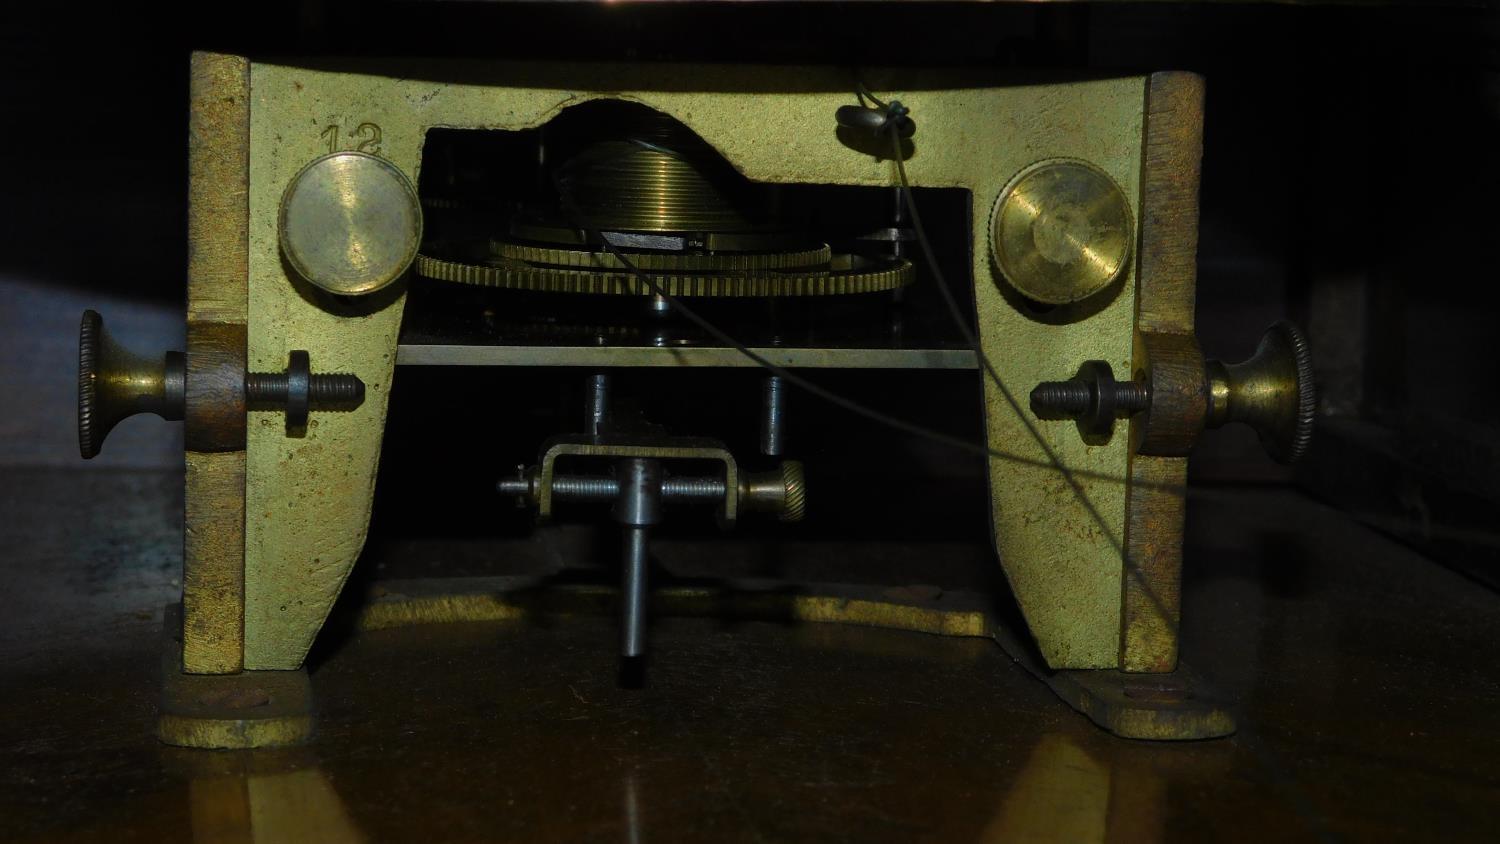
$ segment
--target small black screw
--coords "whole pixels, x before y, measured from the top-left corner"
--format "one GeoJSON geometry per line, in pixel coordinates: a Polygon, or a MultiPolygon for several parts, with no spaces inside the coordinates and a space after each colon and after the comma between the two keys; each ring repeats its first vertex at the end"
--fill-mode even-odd
{"type": "Polygon", "coordinates": [[[344,373],[312,374],[309,354],[302,349],[290,352],[287,371],[280,373],[247,373],[245,383],[247,407],[259,410],[285,410],[288,435],[298,436],[305,432],[310,410],[347,411],[355,409],[364,401],[365,385],[356,375],[344,373]]]}
{"type": "Polygon", "coordinates": [[[1147,410],[1150,406],[1150,390],[1146,384],[1133,381],[1116,381],[1108,364],[1102,361],[1089,361],[1083,364],[1072,380],[1039,383],[1030,395],[1031,409],[1041,419],[1075,419],[1085,440],[1093,445],[1108,440],[1116,418],[1147,410]]]}

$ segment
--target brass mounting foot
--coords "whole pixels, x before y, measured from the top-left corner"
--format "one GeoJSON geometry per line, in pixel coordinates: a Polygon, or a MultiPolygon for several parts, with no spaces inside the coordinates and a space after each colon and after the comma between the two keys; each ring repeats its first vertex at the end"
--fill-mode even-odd
{"type": "Polygon", "coordinates": [[[302,743],[311,737],[313,726],[311,685],[305,667],[292,671],[247,671],[225,675],[187,674],[182,672],[182,615],[180,603],[167,606],[163,634],[162,685],[156,732],[162,742],[176,746],[217,750],[284,746],[302,743]]]}
{"type": "Polygon", "coordinates": [[[1016,663],[1043,682],[1066,704],[1109,732],[1127,739],[1166,741],[1201,740],[1231,736],[1238,728],[1229,708],[1190,667],[1179,661],[1175,672],[1154,674],[1126,672],[1115,669],[1050,670],[1003,622],[996,622],[991,625],[990,634],[1016,663]]]}
{"type": "Polygon", "coordinates": [[[1176,671],[1164,674],[1129,673],[1113,669],[1060,671],[1042,678],[1064,702],[1109,732],[1124,738],[1165,741],[1199,740],[1224,737],[1234,733],[1238,726],[1228,709],[1208,693],[1205,685],[1186,665],[1179,663],[1176,671]]]}

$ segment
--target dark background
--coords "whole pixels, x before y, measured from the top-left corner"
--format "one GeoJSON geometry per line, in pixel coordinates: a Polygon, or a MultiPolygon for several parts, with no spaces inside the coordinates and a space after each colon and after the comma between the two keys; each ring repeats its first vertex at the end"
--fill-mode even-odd
{"type": "MultiPolygon", "coordinates": [[[[1286,314],[1307,328],[1317,353],[1324,419],[1300,481],[1306,488],[1421,545],[1470,564],[1496,546],[1487,525],[1499,497],[1496,389],[1488,360],[1497,300],[1494,253],[1500,162],[1493,153],[1500,110],[1495,12],[1483,6],[1148,4],[639,4],[281,3],[202,5],[147,14],[122,5],[94,9],[53,3],[8,10],[0,34],[0,161],[5,164],[0,230],[0,465],[77,465],[74,414],[77,316],[85,306],[102,310],[114,331],[141,348],[181,348],[184,251],[188,51],[206,49],[256,54],[466,55],[577,60],[673,60],[870,65],[979,65],[1096,74],[1182,69],[1202,73],[1208,84],[1198,318],[1204,352],[1234,360],[1248,355],[1264,326],[1286,314]]],[[[1293,479],[1265,461],[1249,431],[1225,431],[1207,438],[1194,463],[1194,479],[1200,484],[1293,479]]],[[[91,469],[179,465],[180,429],[150,416],[123,422],[91,469]]]]}

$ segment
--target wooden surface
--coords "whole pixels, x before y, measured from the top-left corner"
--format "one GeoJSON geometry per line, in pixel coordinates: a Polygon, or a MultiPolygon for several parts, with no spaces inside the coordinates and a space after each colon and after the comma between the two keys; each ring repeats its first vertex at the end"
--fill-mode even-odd
{"type": "Polygon", "coordinates": [[[183,669],[190,673],[232,673],[243,668],[246,453],[243,378],[245,370],[248,311],[247,204],[250,100],[248,62],[237,57],[197,52],[192,58],[189,154],[189,234],[187,332],[186,482],[183,581],[184,627],[183,669]]]}
{"type": "MultiPolygon", "coordinates": [[[[1180,335],[1180,341],[1158,344],[1178,350],[1193,343],[1198,223],[1198,194],[1202,149],[1204,89],[1203,78],[1187,73],[1158,73],[1148,79],[1141,203],[1141,227],[1136,318],[1138,334],[1180,335]]],[[[1183,456],[1147,456],[1132,451],[1122,578],[1119,665],[1123,671],[1170,672],[1177,664],[1180,626],[1180,589],[1187,458],[1183,456]]],[[[1130,443],[1139,445],[1148,433],[1139,429],[1150,421],[1138,414],[1131,422],[1130,443]]],[[[1137,341],[1133,372],[1145,370],[1149,362],[1142,357],[1150,343],[1137,341]]]]}
{"type": "MultiPolygon", "coordinates": [[[[312,745],[293,750],[214,753],[163,747],[152,737],[162,604],[175,599],[179,476],[88,469],[0,471],[0,544],[13,592],[0,622],[0,840],[21,842],[352,841],[798,841],[1472,841],[1491,840],[1500,818],[1500,761],[1492,696],[1500,677],[1500,596],[1323,506],[1284,490],[1215,488],[1191,509],[1186,592],[1188,660],[1241,705],[1243,732],[1227,740],[1158,745],[1114,739],[1068,708],[990,642],[839,625],[658,617],[646,689],[618,686],[615,619],[590,615],[495,623],[406,627],[336,638],[311,672],[319,719],[312,745]]],[[[560,555],[544,534],[484,548],[471,536],[373,548],[367,571],[429,578],[455,567],[449,549],[472,548],[504,574],[544,573],[560,555]],[[524,547],[542,568],[520,568],[524,547]]],[[[857,545],[819,540],[774,550],[780,574],[871,577],[871,556],[857,545]]],[[[722,571],[737,537],[713,535],[673,546],[700,570],[722,571]]],[[[952,561],[940,545],[880,571],[895,584],[902,570],[926,583],[952,561]]],[[[966,557],[973,582],[940,580],[967,589],[993,572],[983,537],[966,557]]]]}

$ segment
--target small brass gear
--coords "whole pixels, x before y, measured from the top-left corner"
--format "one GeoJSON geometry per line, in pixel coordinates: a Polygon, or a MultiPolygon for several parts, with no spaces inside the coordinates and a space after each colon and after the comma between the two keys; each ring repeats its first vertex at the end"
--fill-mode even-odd
{"type": "MultiPolygon", "coordinates": [[[[823,268],[795,268],[785,271],[757,271],[753,274],[719,274],[692,272],[648,273],[659,289],[674,297],[776,297],[842,295],[892,290],[909,284],[915,275],[912,264],[904,259],[870,260],[848,255],[837,255],[823,268]]],[[[502,259],[486,264],[469,264],[419,254],[416,263],[417,272],[424,277],[442,281],[497,288],[546,292],[650,296],[657,292],[633,273],[604,270],[561,269],[502,259]]]]}
{"type": "MultiPolygon", "coordinates": [[[[826,265],[832,258],[830,249],[826,244],[811,249],[783,252],[697,254],[660,252],[631,254],[629,261],[637,269],[649,272],[690,273],[728,273],[767,270],[785,270],[826,265]]],[[[557,267],[595,271],[625,269],[625,265],[614,254],[603,251],[580,250],[525,244],[497,238],[491,240],[491,252],[496,258],[557,267]]]]}

